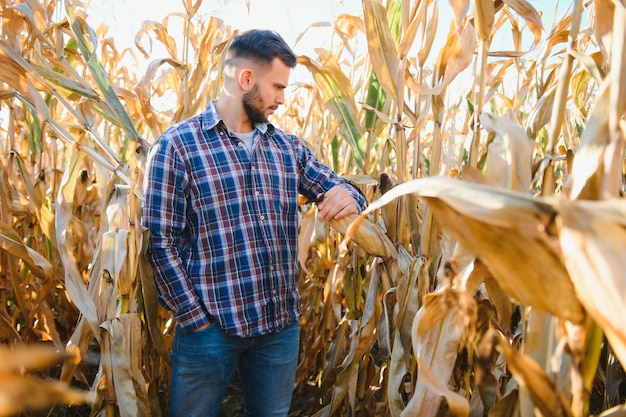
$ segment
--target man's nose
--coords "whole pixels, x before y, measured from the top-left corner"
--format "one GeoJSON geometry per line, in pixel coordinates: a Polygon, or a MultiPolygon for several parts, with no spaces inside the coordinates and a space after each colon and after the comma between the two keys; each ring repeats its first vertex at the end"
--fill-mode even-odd
{"type": "Polygon", "coordinates": [[[284,91],[280,90],[277,94],[275,100],[276,104],[280,105],[284,104],[284,100],[285,94],[284,96],[284,91]]]}

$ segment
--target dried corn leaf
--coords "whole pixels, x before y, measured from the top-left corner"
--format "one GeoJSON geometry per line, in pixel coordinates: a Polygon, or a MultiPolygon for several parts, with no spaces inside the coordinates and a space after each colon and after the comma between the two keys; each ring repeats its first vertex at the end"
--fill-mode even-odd
{"type": "Polygon", "coordinates": [[[552,116],[552,112],[554,107],[556,84],[550,84],[534,106],[525,122],[526,130],[528,137],[533,138],[537,138],[542,128],[546,127],[552,116]]]}
{"type": "Polygon", "coordinates": [[[626,4],[623,2],[615,2],[613,29],[612,55],[610,64],[611,70],[609,76],[611,80],[611,94],[610,98],[611,102],[610,125],[611,133],[615,134],[618,129],[619,120],[623,120],[626,110],[626,42],[623,41],[626,39],[626,26],[624,23],[626,20],[626,4]]]}
{"type": "MultiPolygon", "coordinates": [[[[463,317],[458,311],[449,309],[444,300],[445,296],[441,286],[436,293],[432,293],[425,297],[425,302],[416,315],[413,324],[412,336],[413,354],[419,359],[418,380],[413,395],[406,407],[401,414],[401,417],[419,416],[424,417],[433,417],[437,416],[441,401],[440,392],[433,391],[430,387],[445,385],[453,371],[463,329],[463,317]],[[422,370],[428,368],[424,372],[428,381],[423,381],[422,370]]],[[[453,401],[456,408],[458,398],[455,397],[453,401]]]]}
{"type": "Polygon", "coordinates": [[[25,411],[46,409],[59,403],[66,404],[79,404],[92,402],[88,392],[74,389],[59,381],[39,379],[32,376],[20,374],[26,369],[44,369],[52,366],[61,360],[69,357],[65,352],[61,352],[47,345],[34,345],[16,349],[0,348],[0,401],[0,416],[13,416],[25,411]]]}
{"type": "MultiPolygon", "coordinates": [[[[418,2],[415,6],[415,8],[412,12],[408,26],[404,30],[402,34],[402,38],[399,44],[398,49],[399,57],[403,57],[407,56],[411,48],[413,47],[417,33],[418,28],[421,27],[427,28],[429,20],[427,17],[427,13],[428,7],[431,3],[435,3],[432,0],[418,2]]],[[[428,41],[427,44],[422,46],[428,47],[428,41]]]]}
{"type": "Polygon", "coordinates": [[[543,26],[540,15],[530,2],[526,0],[504,0],[504,2],[514,10],[525,20],[532,32],[534,37],[534,44],[537,45],[541,40],[543,26]]]}
{"type": "Polygon", "coordinates": [[[325,222],[320,220],[317,216],[317,211],[315,207],[311,207],[302,214],[300,221],[300,227],[298,235],[298,262],[300,267],[310,276],[306,263],[310,256],[309,251],[312,247],[326,238],[326,228],[323,226],[325,222]]]}
{"type": "Polygon", "coordinates": [[[601,417],[626,417],[626,405],[620,405],[607,410],[599,415],[601,417]]]}
{"type": "Polygon", "coordinates": [[[75,185],[81,172],[85,156],[78,148],[74,147],[74,153],[69,159],[69,164],[64,172],[56,202],[56,231],[59,256],[65,269],[65,285],[68,296],[87,321],[95,336],[99,336],[98,329],[100,322],[97,316],[97,310],[94,302],[87,290],[81,274],[77,267],[76,260],[72,251],[73,242],[68,241],[68,228],[72,220],[72,204],[74,197],[75,185]]]}
{"type": "Polygon", "coordinates": [[[363,10],[369,55],[372,62],[372,68],[385,92],[397,102],[399,98],[397,90],[397,81],[400,67],[397,48],[392,36],[385,8],[380,2],[373,0],[363,0],[363,10]]]}
{"type": "Polygon", "coordinates": [[[513,121],[493,114],[483,112],[480,116],[480,121],[485,130],[496,134],[496,138],[489,146],[487,161],[487,175],[493,178],[499,178],[503,183],[499,185],[504,188],[524,192],[529,192],[532,178],[531,166],[532,158],[532,143],[526,135],[523,129],[513,121]]]}
{"type": "Polygon", "coordinates": [[[604,55],[606,60],[610,60],[609,54],[611,49],[612,41],[613,23],[613,19],[615,7],[614,2],[601,0],[593,0],[594,7],[596,16],[594,28],[596,38],[598,39],[601,50],[604,55]]]}
{"type": "MultiPolygon", "coordinates": [[[[400,246],[401,257],[409,256],[410,262],[410,266],[404,271],[398,275],[397,282],[396,305],[394,313],[395,328],[400,337],[400,341],[403,345],[403,349],[407,354],[404,359],[408,366],[410,359],[412,329],[414,318],[422,304],[422,297],[425,295],[419,291],[423,288],[423,281],[428,281],[426,258],[420,257],[411,258],[403,247],[400,246]]],[[[392,264],[392,272],[396,266],[392,264]]],[[[394,350],[396,345],[394,341],[394,350]]],[[[400,264],[398,268],[402,268],[400,264]]]]}
{"type": "Polygon", "coordinates": [[[165,48],[168,52],[171,58],[178,59],[177,49],[175,40],[168,32],[167,27],[163,23],[151,21],[144,21],[142,26],[135,36],[135,45],[144,55],[144,57],[149,58],[150,54],[145,49],[140,42],[142,36],[151,31],[155,34],[156,38],[165,48]]]}
{"type": "Polygon", "coordinates": [[[33,274],[43,279],[47,279],[52,277],[53,271],[52,265],[40,254],[36,251],[24,244],[20,237],[11,226],[0,222],[0,247],[16,258],[21,259],[33,274]]]}
{"type": "Polygon", "coordinates": [[[123,314],[103,324],[103,328],[107,330],[111,348],[110,357],[116,397],[121,417],[137,417],[149,415],[149,410],[146,388],[146,382],[141,372],[142,345],[141,326],[140,318],[135,314],[123,314]]]}
{"type": "Polygon", "coordinates": [[[449,389],[446,384],[439,379],[431,372],[429,368],[420,356],[418,356],[417,360],[419,371],[419,379],[434,393],[445,398],[448,406],[447,416],[454,417],[469,417],[470,413],[470,405],[466,398],[460,394],[449,389]]]}
{"type": "Polygon", "coordinates": [[[28,196],[29,203],[34,206],[32,212],[37,218],[38,222],[44,233],[52,242],[53,246],[56,246],[56,233],[54,229],[54,214],[51,208],[47,204],[43,204],[43,201],[36,189],[22,158],[15,153],[12,155],[17,163],[20,175],[28,196]]]}
{"type": "Polygon", "coordinates": [[[27,369],[39,369],[48,367],[68,357],[68,354],[50,346],[41,344],[12,349],[4,346],[0,347],[0,356],[2,359],[0,362],[0,373],[2,375],[13,372],[17,373],[27,369]]]}
{"type": "Polygon", "coordinates": [[[331,226],[340,233],[345,234],[349,227],[355,220],[359,222],[360,226],[351,233],[350,238],[366,252],[371,255],[378,256],[388,259],[396,259],[398,255],[397,250],[382,228],[366,219],[355,214],[351,214],[340,219],[334,219],[330,221],[331,226]]]}
{"type": "Polygon", "coordinates": [[[515,416],[519,416],[519,387],[515,378],[513,377],[506,385],[506,390],[495,404],[491,410],[489,410],[488,417],[515,416]]]}
{"type": "Polygon", "coordinates": [[[416,93],[423,94],[444,95],[446,87],[464,70],[472,63],[477,43],[474,26],[467,21],[460,32],[451,24],[446,43],[439,53],[435,68],[435,76],[438,84],[433,87],[429,87],[416,83],[406,85],[416,93]]]}
{"type": "MultiPolygon", "coordinates": [[[[365,28],[364,23],[361,17],[349,14],[339,14],[332,24],[334,31],[342,38],[344,45],[348,39],[353,39],[359,31],[365,33],[365,28]]],[[[312,25],[311,27],[321,27],[324,22],[320,22],[312,25]]],[[[304,34],[304,32],[298,36],[295,43],[297,44],[304,34]]]]}
{"type": "Polygon", "coordinates": [[[41,99],[35,91],[47,91],[47,88],[36,78],[32,77],[22,64],[26,61],[21,56],[11,49],[10,45],[3,39],[0,39],[0,70],[3,74],[2,81],[19,93],[18,97],[32,105],[37,98],[41,99]]]}
{"type": "Polygon", "coordinates": [[[450,6],[452,9],[454,15],[455,21],[457,27],[461,26],[461,23],[465,18],[469,9],[470,0],[449,0],[450,6]]]}
{"type": "Polygon", "coordinates": [[[626,246],[626,207],[623,200],[605,202],[563,205],[559,208],[560,218],[559,229],[560,241],[565,257],[565,262],[577,291],[580,301],[590,315],[604,331],[616,355],[622,363],[626,363],[626,332],[620,319],[626,315],[626,299],[624,291],[626,287],[626,258],[623,251],[626,246]]]}
{"type": "Polygon", "coordinates": [[[511,319],[513,315],[514,305],[511,300],[498,284],[498,283],[490,274],[485,280],[485,288],[489,296],[489,300],[495,309],[499,324],[504,327],[506,334],[511,335],[513,334],[515,330],[512,326],[513,324],[511,319]]]}
{"type": "Polygon", "coordinates": [[[389,368],[388,391],[389,398],[388,403],[392,417],[399,417],[404,407],[404,402],[402,395],[406,374],[411,364],[413,321],[416,314],[421,305],[420,288],[421,284],[420,277],[424,279],[425,259],[420,257],[412,258],[404,248],[400,245],[398,261],[391,261],[391,270],[397,277],[397,285],[385,293],[384,300],[384,323],[379,323],[377,329],[379,333],[385,329],[393,332],[393,346],[390,359],[389,368]],[[393,315],[393,321],[387,316],[393,315]]]}
{"type": "Polygon", "coordinates": [[[609,190],[605,182],[612,182],[613,177],[621,178],[618,172],[606,172],[608,162],[613,159],[612,150],[610,146],[609,118],[611,113],[610,90],[610,83],[605,81],[589,115],[585,128],[581,135],[581,145],[575,154],[573,162],[571,178],[571,190],[570,194],[572,199],[585,199],[594,200],[617,196],[619,189],[614,187],[609,190]]]}
{"type": "MultiPolygon", "coordinates": [[[[191,0],[183,0],[183,4],[187,14],[189,15],[189,18],[193,17],[197,12],[199,8],[202,4],[204,0],[196,0],[193,4],[191,0]]],[[[249,12],[249,0],[245,1],[249,12]]]]}
{"type": "Polygon", "coordinates": [[[35,410],[44,410],[53,406],[58,403],[74,405],[82,404],[90,402],[90,397],[89,393],[70,388],[67,384],[56,381],[49,381],[43,380],[29,376],[23,376],[11,374],[0,375],[0,417],[9,417],[19,415],[23,412],[35,410]]]}
{"type": "Polygon", "coordinates": [[[626,6],[616,3],[614,14],[614,32],[611,62],[611,72],[600,87],[600,91],[594,102],[587,121],[586,127],[581,136],[581,147],[575,155],[572,173],[572,198],[579,199],[592,199],[611,198],[620,194],[623,180],[622,165],[624,149],[624,133],[619,127],[619,121],[623,119],[626,108],[626,98],[624,98],[626,90],[626,44],[622,41],[626,35],[626,29],[622,22],[626,19],[626,6]]]}
{"type": "MultiPolygon", "coordinates": [[[[554,219],[557,213],[548,200],[532,198],[523,194],[464,182],[442,177],[432,177],[412,181],[399,185],[371,204],[361,217],[402,195],[412,193],[427,199],[438,224],[471,253],[485,263],[502,289],[510,296],[523,304],[536,307],[579,324],[584,318],[582,306],[578,300],[572,282],[563,263],[558,241],[552,231],[554,219]],[[553,293],[559,293],[559,297],[555,299],[553,293]]],[[[357,221],[349,229],[358,227],[357,221]]]]}
{"type": "Polygon", "coordinates": [[[352,409],[355,409],[355,395],[356,383],[361,370],[367,363],[365,359],[372,348],[377,339],[376,332],[376,324],[381,312],[377,297],[378,289],[380,282],[380,278],[379,274],[372,274],[367,290],[366,305],[364,309],[362,318],[358,324],[355,320],[350,320],[351,334],[349,338],[350,346],[348,351],[340,366],[336,381],[334,385],[332,399],[330,405],[331,414],[338,409],[346,396],[348,396],[348,401],[352,409]]]}
{"type": "Polygon", "coordinates": [[[114,318],[119,310],[118,303],[122,294],[120,294],[120,273],[125,263],[128,250],[128,230],[117,229],[111,230],[103,234],[101,240],[100,267],[100,289],[95,293],[98,315],[101,322],[114,318]]]}
{"type": "Polygon", "coordinates": [[[479,39],[485,41],[489,39],[494,21],[495,9],[493,0],[473,0],[475,9],[475,22],[479,39]]]}
{"type": "Polygon", "coordinates": [[[552,36],[547,39],[547,51],[549,52],[557,45],[568,41],[570,33],[570,28],[572,24],[573,20],[573,13],[569,13],[562,19],[557,21],[555,26],[551,30],[552,36]]]}
{"type": "Polygon", "coordinates": [[[439,15],[438,2],[433,2],[432,15],[425,19],[425,29],[424,40],[422,41],[421,48],[417,53],[418,63],[420,67],[424,66],[429,55],[432,49],[433,44],[436,37],[439,20],[439,15]]]}
{"type": "Polygon", "coordinates": [[[315,413],[313,417],[327,417],[332,415],[340,406],[348,392],[349,386],[347,382],[351,380],[351,374],[358,371],[358,366],[347,366],[342,372],[338,372],[337,368],[340,364],[341,360],[349,348],[350,341],[356,334],[358,324],[353,319],[352,321],[342,320],[333,333],[333,338],[328,348],[326,360],[324,364],[323,373],[328,380],[328,375],[337,375],[336,379],[332,378],[332,387],[320,387],[324,391],[330,388],[332,393],[330,403],[315,413]]]}
{"type": "Polygon", "coordinates": [[[149,236],[149,230],[143,227],[141,253],[138,263],[140,279],[141,279],[141,292],[144,308],[146,325],[151,339],[157,351],[165,363],[169,363],[170,357],[162,334],[159,327],[158,303],[153,302],[158,298],[158,293],[155,282],[153,278],[153,270],[146,256],[146,250],[148,246],[149,236]]]}
{"type": "MultiPolygon", "coordinates": [[[[14,63],[22,67],[26,73],[31,76],[26,80],[31,95],[26,96],[32,100],[25,103],[30,107],[36,109],[41,118],[45,121],[59,133],[60,137],[70,143],[75,142],[75,139],[61,127],[61,123],[51,119],[50,111],[47,103],[35,89],[46,91],[55,96],[68,112],[72,114],[85,129],[91,133],[111,158],[121,163],[114,151],[112,151],[108,143],[102,140],[95,132],[92,128],[93,121],[89,119],[90,115],[84,114],[88,108],[82,102],[77,106],[70,104],[65,97],[58,93],[57,89],[50,86],[47,80],[39,74],[28,60],[11,50],[5,49],[8,54],[13,59],[14,63]],[[31,77],[36,83],[31,83],[31,77]]],[[[108,108],[108,104],[98,101],[90,101],[103,110],[108,108]]],[[[6,48],[5,43],[0,41],[0,46],[6,48]]],[[[116,123],[113,117],[108,119],[116,123]]]]}
{"type": "MultiPolygon", "coordinates": [[[[26,3],[10,6],[5,6],[2,13],[1,29],[7,40],[9,40],[12,48],[16,48],[19,47],[20,31],[22,31],[27,21],[20,13],[24,13],[25,11],[19,9],[27,7],[26,3]]],[[[27,15],[28,11],[26,11],[27,15]]]]}
{"type": "Polygon", "coordinates": [[[158,137],[167,127],[165,123],[158,118],[153,108],[151,103],[153,88],[153,83],[158,70],[162,70],[162,66],[167,65],[171,66],[174,70],[181,70],[185,67],[183,63],[177,60],[170,58],[153,60],[148,66],[143,77],[135,88],[135,92],[137,95],[137,99],[141,105],[144,117],[151,130],[154,137],[158,137]]]}
{"type": "MultiPolygon", "coordinates": [[[[41,32],[40,28],[45,27],[48,22],[49,17],[48,17],[43,4],[36,2],[28,2],[26,3],[16,4],[11,7],[7,5],[6,9],[12,8],[11,9],[21,12],[22,14],[18,19],[23,19],[25,24],[27,22],[27,29],[32,35],[32,36],[45,45],[48,40],[45,35],[41,32]]],[[[3,21],[4,19],[4,10],[3,12],[3,21]]]]}
{"type": "MultiPolygon", "coordinates": [[[[221,74],[223,70],[224,52],[234,33],[227,28],[220,19],[211,16],[199,41],[199,46],[196,50],[196,57],[183,94],[183,99],[179,101],[179,108],[177,113],[181,119],[198,113],[206,108],[207,99],[218,96],[221,85],[221,77],[217,76],[207,77],[207,74],[221,74]],[[196,92],[195,97],[190,93],[196,92]]],[[[181,73],[187,72],[187,65],[181,73]]]]}
{"type": "Polygon", "coordinates": [[[528,390],[533,402],[534,406],[538,408],[543,416],[548,417],[558,417],[571,416],[567,401],[562,393],[556,388],[553,380],[542,368],[539,364],[526,355],[523,354],[511,347],[508,340],[493,333],[491,337],[499,338],[498,346],[507,358],[508,368],[519,382],[521,386],[528,390]]]}
{"type": "Polygon", "coordinates": [[[406,357],[407,353],[404,348],[400,339],[400,334],[396,331],[394,335],[393,347],[389,361],[389,374],[387,380],[388,404],[390,413],[392,417],[399,417],[405,408],[405,404],[403,396],[403,388],[406,378],[408,368],[406,362],[406,357]]]}

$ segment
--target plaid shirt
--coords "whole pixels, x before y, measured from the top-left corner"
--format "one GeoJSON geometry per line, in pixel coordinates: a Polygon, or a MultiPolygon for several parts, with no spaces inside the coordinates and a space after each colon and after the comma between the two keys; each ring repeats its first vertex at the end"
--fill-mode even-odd
{"type": "Polygon", "coordinates": [[[350,184],[317,160],[310,150],[295,137],[275,128],[271,124],[255,126],[261,134],[251,153],[227,128],[211,103],[206,111],[168,129],[150,148],[144,185],[143,223],[151,232],[147,254],[152,266],[161,304],[172,311],[180,326],[189,332],[214,319],[229,334],[247,337],[276,332],[295,322],[301,314],[301,302],[297,289],[297,266],[298,192],[311,199],[339,184],[348,189],[363,210],[366,201],[350,184]]]}

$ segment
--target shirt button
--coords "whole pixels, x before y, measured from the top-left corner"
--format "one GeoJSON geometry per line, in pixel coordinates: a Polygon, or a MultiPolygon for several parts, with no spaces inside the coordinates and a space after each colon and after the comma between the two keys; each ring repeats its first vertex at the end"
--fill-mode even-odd
{"type": "Polygon", "coordinates": [[[261,220],[265,220],[265,216],[263,215],[261,215],[260,218],[261,220]]]}
{"type": "Polygon", "coordinates": [[[272,264],[272,266],[270,266],[270,270],[273,271],[275,270],[275,268],[272,264]]]}
{"type": "Polygon", "coordinates": [[[256,196],[259,196],[260,195],[260,191],[258,190],[256,190],[255,193],[256,196]]]}

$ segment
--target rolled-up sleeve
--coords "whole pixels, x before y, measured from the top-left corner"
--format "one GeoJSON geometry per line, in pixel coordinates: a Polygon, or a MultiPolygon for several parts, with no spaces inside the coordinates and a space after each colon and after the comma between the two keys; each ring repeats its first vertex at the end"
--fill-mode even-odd
{"type": "Polygon", "coordinates": [[[298,139],[295,139],[295,145],[299,155],[299,163],[301,172],[300,193],[306,197],[313,199],[319,194],[324,193],[337,185],[342,187],[347,190],[356,202],[360,212],[366,208],[367,202],[364,196],[347,180],[339,176],[331,169],[319,161],[308,147],[304,146],[298,139]]]}

